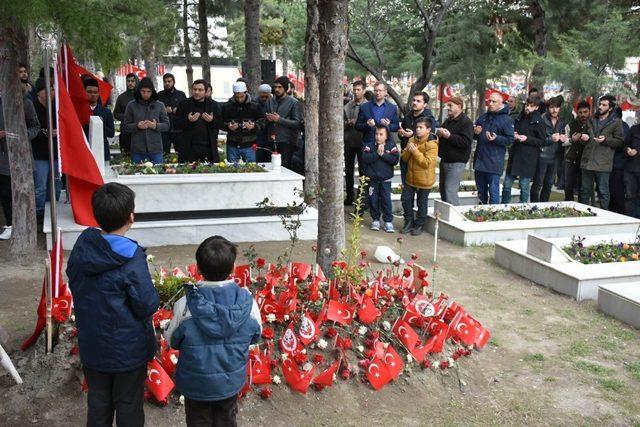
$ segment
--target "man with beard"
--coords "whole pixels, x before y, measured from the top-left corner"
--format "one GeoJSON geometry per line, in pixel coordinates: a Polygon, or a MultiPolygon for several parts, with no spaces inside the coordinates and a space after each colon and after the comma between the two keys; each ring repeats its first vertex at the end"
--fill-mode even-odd
{"type": "Polygon", "coordinates": [[[126,77],[126,82],[127,90],[118,96],[113,112],[113,115],[116,120],[120,121],[121,127],[121,131],[119,137],[119,142],[120,148],[123,154],[131,152],[131,135],[122,132],[122,126],[123,124],[125,111],[128,104],[130,102],[134,99],[134,94],[138,81],[137,75],[133,73],[129,73],[126,77]]]}
{"type": "Polygon", "coordinates": [[[603,209],[609,209],[610,194],[609,189],[609,179],[613,164],[613,158],[616,149],[624,145],[624,130],[620,119],[613,113],[615,106],[615,98],[611,94],[600,97],[597,115],[591,120],[592,132],[588,141],[580,141],[585,145],[581,160],[582,178],[580,197],[580,203],[588,204],[593,193],[594,181],[597,181],[597,187],[600,204],[603,209]]]}
{"type": "Polygon", "coordinates": [[[299,139],[300,133],[303,127],[303,122],[300,105],[296,99],[285,92],[290,86],[289,79],[285,76],[280,76],[274,83],[273,88],[274,96],[267,102],[266,109],[267,131],[269,140],[274,143],[276,149],[282,156],[282,166],[291,169],[292,165],[292,156],[299,139]]]}
{"type": "Polygon", "coordinates": [[[562,145],[567,147],[565,155],[565,184],[564,189],[565,197],[565,201],[574,201],[574,193],[580,190],[581,186],[581,158],[584,147],[584,143],[588,141],[592,133],[590,120],[591,108],[588,102],[584,101],[580,101],[577,106],[577,117],[569,123],[568,135],[569,137],[568,142],[562,145]]]}
{"type": "MultiPolygon", "coordinates": [[[[265,123],[258,133],[256,141],[258,147],[264,149],[258,149],[256,153],[256,161],[260,163],[271,161],[271,153],[275,148],[272,141],[269,141],[266,123],[265,123]]],[[[264,116],[267,104],[272,97],[272,87],[266,83],[262,83],[258,89],[258,104],[261,114],[264,116]]]]}
{"type": "Polygon", "coordinates": [[[357,160],[359,175],[363,176],[363,166],[362,133],[355,129],[355,124],[359,113],[360,105],[367,101],[364,99],[365,85],[364,81],[358,80],[352,84],[353,99],[347,101],[344,107],[344,149],[345,169],[346,197],[344,204],[348,206],[352,205],[355,199],[354,194],[354,178],[355,160],[357,160]]]}
{"type": "Polygon", "coordinates": [[[21,62],[18,67],[18,75],[22,86],[26,94],[30,96],[32,95],[33,85],[29,79],[29,73],[28,69],[26,65],[21,62]]]}
{"type": "Polygon", "coordinates": [[[233,84],[233,96],[222,108],[223,130],[227,131],[227,160],[231,162],[236,162],[240,160],[247,162],[256,162],[256,153],[253,147],[257,139],[257,135],[264,123],[264,117],[257,103],[253,102],[247,91],[247,87],[244,82],[240,81],[233,84]]]}
{"type": "Polygon", "coordinates": [[[206,95],[208,84],[205,80],[200,79],[193,82],[191,89],[192,96],[181,102],[178,106],[174,124],[176,129],[182,131],[179,156],[181,162],[220,162],[217,143],[219,130],[222,125],[222,116],[219,104],[206,95]]]}
{"type": "Polygon", "coordinates": [[[177,138],[177,132],[174,127],[175,118],[178,104],[187,98],[186,97],[185,93],[175,88],[175,77],[169,73],[163,74],[163,82],[164,90],[158,92],[158,101],[162,102],[165,106],[166,111],[170,121],[170,131],[162,133],[163,145],[163,150],[165,154],[169,154],[172,143],[176,151],[179,151],[176,146],[177,138]]]}
{"type": "Polygon", "coordinates": [[[515,122],[514,131],[514,143],[510,153],[503,186],[502,203],[507,204],[511,202],[511,191],[514,181],[518,178],[520,189],[520,202],[525,203],[529,202],[531,180],[536,171],[539,149],[551,143],[547,141],[545,126],[538,110],[542,101],[538,96],[532,95],[527,98],[522,114],[515,122]]]}

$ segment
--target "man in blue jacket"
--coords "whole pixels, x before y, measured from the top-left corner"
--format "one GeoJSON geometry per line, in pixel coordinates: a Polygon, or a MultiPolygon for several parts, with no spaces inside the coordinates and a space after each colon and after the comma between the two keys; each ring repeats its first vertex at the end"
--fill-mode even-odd
{"type": "Polygon", "coordinates": [[[187,287],[186,296],[178,300],[174,306],[174,314],[165,335],[171,346],[180,351],[175,377],[178,390],[185,398],[186,426],[235,426],[238,396],[246,381],[247,364],[250,345],[258,341],[262,332],[260,311],[248,288],[241,288],[232,280],[227,279],[233,270],[238,248],[222,236],[212,236],[201,243],[196,252],[197,266],[205,281],[187,287]]]}
{"type": "Polygon", "coordinates": [[[82,232],[72,250],[66,271],[73,296],[81,361],[88,386],[88,425],[111,426],[115,412],[117,426],[144,426],[143,403],[147,364],[156,354],[156,341],[151,317],[159,307],[159,296],[155,289],[149,272],[144,248],[125,236],[134,221],[134,192],[126,186],[116,183],[108,183],[97,189],[92,198],[92,204],[95,218],[101,229],[88,228],[82,232]]]}
{"type": "Polygon", "coordinates": [[[474,169],[476,185],[479,199],[481,204],[500,204],[499,181],[504,169],[504,164],[506,148],[514,142],[514,126],[509,114],[509,106],[504,104],[501,94],[493,92],[490,96],[488,102],[488,111],[479,117],[475,123],[474,132],[477,143],[474,159],[474,169]]]}
{"type": "MultiPolygon", "coordinates": [[[[374,86],[374,99],[370,102],[365,103],[361,106],[355,126],[356,130],[363,132],[363,146],[368,145],[375,145],[375,134],[377,125],[381,125],[387,127],[390,132],[397,132],[399,128],[398,110],[397,106],[387,101],[387,90],[385,84],[381,82],[377,82],[374,86]]],[[[389,134],[389,139],[391,142],[391,134],[389,134]]]]}

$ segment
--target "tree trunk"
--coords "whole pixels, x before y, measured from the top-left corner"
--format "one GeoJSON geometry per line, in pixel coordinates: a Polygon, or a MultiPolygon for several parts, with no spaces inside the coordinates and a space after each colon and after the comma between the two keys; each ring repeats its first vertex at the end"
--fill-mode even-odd
{"type": "Polygon", "coordinates": [[[160,90],[157,84],[157,69],[158,64],[157,59],[155,55],[155,48],[144,60],[145,68],[146,72],[146,76],[150,78],[155,86],[156,90],[160,90]]]}
{"type": "Polygon", "coordinates": [[[198,0],[198,15],[199,31],[200,53],[200,58],[201,62],[203,79],[210,83],[211,81],[211,64],[209,56],[209,38],[208,31],[207,8],[207,0],[198,0]]]}
{"type": "Polygon", "coordinates": [[[548,26],[546,20],[545,12],[540,1],[538,0],[533,0],[530,7],[532,14],[532,22],[534,33],[534,48],[536,53],[540,59],[535,64],[532,72],[531,79],[533,86],[539,89],[540,93],[543,93],[545,80],[545,74],[543,61],[546,56],[548,47],[548,26]]]}
{"type": "Polygon", "coordinates": [[[318,223],[318,262],[326,272],[330,271],[330,264],[339,257],[345,246],[345,224],[343,198],[344,139],[342,82],[344,74],[348,26],[348,0],[324,0],[318,3],[319,18],[318,33],[320,52],[320,72],[319,121],[322,125],[319,130],[319,168],[322,172],[319,177],[319,187],[323,189],[318,205],[319,214],[318,223]]]}
{"type": "Polygon", "coordinates": [[[190,90],[193,82],[193,72],[191,51],[190,46],[188,18],[189,14],[189,0],[183,0],[182,33],[183,31],[183,46],[185,58],[186,70],[187,81],[189,90],[190,90]]]}
{"type": "Polygon", "coordinates": [[[35,214],[35,193],[33,177],[33,165],[30,140],[28,140],[25,120],[22,89],[17,74],[18,64],[17,60],[18,56],[17,47],[13,41],[26,38],[26,34],[18,27],[15,17],[7,17],[5,25],[0,25],[0,91],[3,101],[3,112],[7,137],[6,138],[12,183],[13,231],[9,249],[12,259],[26,265],[33,262],[36,254],[37,242],[37,228],[35,214]]]}
{"type": "Polygon", "coordinates": [[[249,83],[249,91],[253,96],[257,96],[257,91],[261,81],[261,61],[260,38],[260,0],[245,0],[244,5],[245,29],[245,51],[246,77],[249,83]]]}
{"type": "Polygon", "coordinates": [[[485,85],[481,85],[483,86],[477,86],[476,90],[477,104],[476,115],[476,119],[486,111],[485,92],[485,88],[484,90],[485,85]]]}
{"type": "Polygon", "coordinates": [[[318,84],[319,62],[318,25],[318,0],[307,0],[307,23],[305,41],[305,71],[304,75],[305,87],[304,115],[305,135],[305,196],[309,202],[315,206],[318,186],[318,109],[319,93],[318,84]]]}
{"type": "Polygon", "coordinates": [[[286,34],[285,37],[285,43],[283,43],[282,48],[282,54],[283,74],[284,76],[288,76],[289,72],[288,68],[289,56],[289,51],[288,46],[286,40],[286,34]]]}

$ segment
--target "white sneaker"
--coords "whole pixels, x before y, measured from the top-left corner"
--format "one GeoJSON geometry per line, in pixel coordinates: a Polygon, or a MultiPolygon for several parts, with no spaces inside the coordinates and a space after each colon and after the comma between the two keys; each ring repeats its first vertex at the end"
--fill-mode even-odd
{"type": "Polygon", "coordinates": [[[393,233],[395,232],[393,224],[390,222],[388,222],[384,224],[384,230],[388,233],[393,233]]]}
{"type": "Polygon", "coordinates": [[[380,222],[376,220],[371,223],[370,229],[374,231],[379,231],[380,229],[380,222]]]}
{"type": "Polygon", "coordinates": [[[4,229],[0,235],[0,240],[7,240],[11,238],[12,232],[12,226],[5,226],[4,229]]]}

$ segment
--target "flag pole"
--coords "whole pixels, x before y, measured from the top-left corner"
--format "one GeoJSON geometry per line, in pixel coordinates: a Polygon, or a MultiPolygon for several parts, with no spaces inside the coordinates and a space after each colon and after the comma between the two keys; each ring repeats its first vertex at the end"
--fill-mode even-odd
{"type": "Polygon", "coordinates": [[[56,176],[54,144],[53,127],[53,113],[51,93],[51,78],[49,70],[50,68],[50,55],[49,46],[45,45],[44,52],[44,67],[46,71],[44,76],[46,91],[47,117],[48,146],[49,152],[49,177],[50,199],[50,208],[51,230],[52,247],[55,245],[57,236],[57,213],[56,192],[55,185],[57,176],[56,176]]]}
{"type": "Polygon", "coordinates": [[[51,354],[53,350],[53,335],[52,312],[52,289],[51,266],[51,262],[49,257],[47,257],[45,263],[46,267],[45,276],[45,285],[46,307],[46,353],[51,354]]]}

